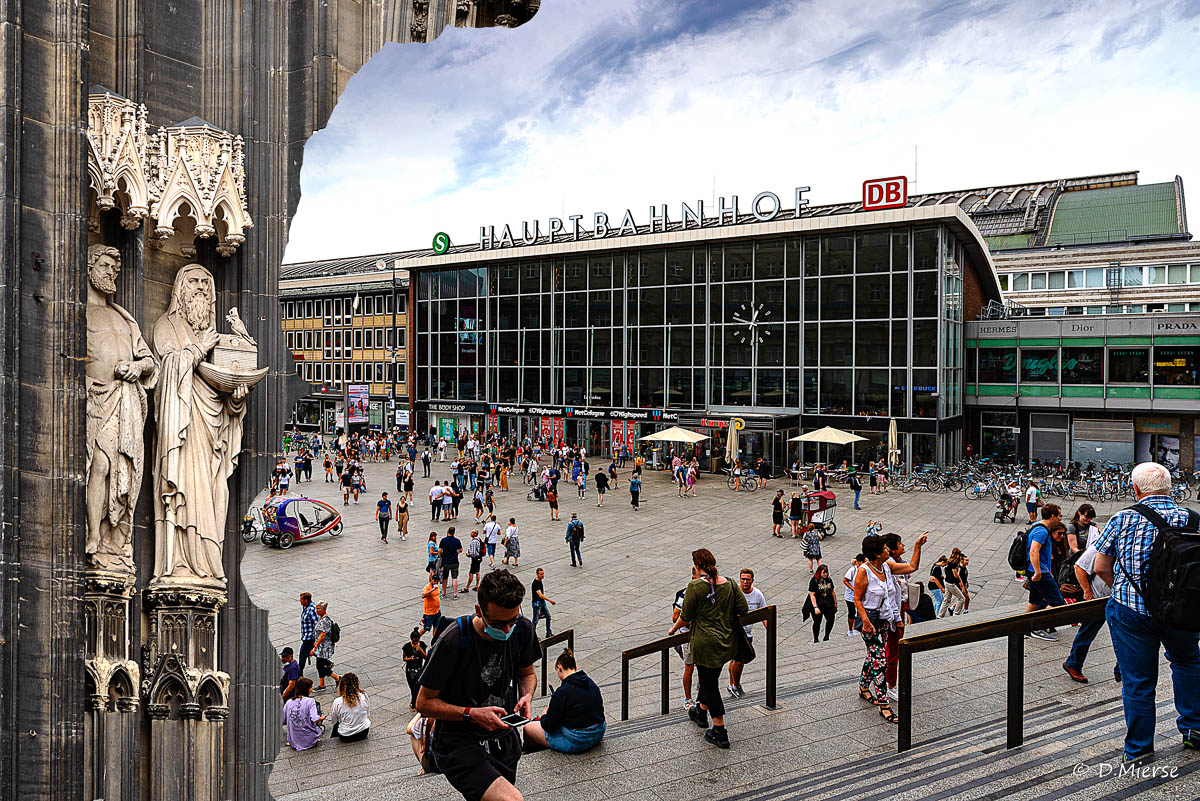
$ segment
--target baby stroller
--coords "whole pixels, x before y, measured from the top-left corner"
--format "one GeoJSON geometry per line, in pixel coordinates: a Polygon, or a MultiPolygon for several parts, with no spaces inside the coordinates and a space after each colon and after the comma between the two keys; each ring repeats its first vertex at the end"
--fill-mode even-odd
{"type": "Polygon", "coordinates": [[[1003,492],[996,504],[994,514],[994,523],[1016,522],[1016,507],[1013,497],[1007,492],[1003,492]]]}
{"type": "Polygon", "coordinates": [[[526,496],[528,501],[546,502],[547,498],[547,491],[545,486],[540,483],[536,483],[526,496]]]}

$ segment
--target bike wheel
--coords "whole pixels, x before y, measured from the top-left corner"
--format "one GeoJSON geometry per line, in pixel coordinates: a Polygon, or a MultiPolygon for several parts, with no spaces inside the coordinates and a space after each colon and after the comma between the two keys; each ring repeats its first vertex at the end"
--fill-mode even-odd
{"type": "Polygon", "coordinates": [[[824,534],[826,538],[834,536],[837,530],[836,523],[832,521],[826,524],[824,534]]]}
{"type": "Polygon", "coordinates": [[[294,538],[291,533],[285,532],[280,535],[278,544],[281,549],[288,549],[294,544],[294,538]]]}
{"type": "Polygon", "coordinates": [[[1191,500],[1192,495],[1192,489],[1186,485],[1180,485],[1178,492],[1178,500],[1182,502],[1191,500]]]}
{"type": "Polygon", "coordinates": [[[256,540],[259,535],[257,525],[252,525],[247,529],[243,529],[241,535],[244,542],[250,543],[256,540]]]}
{"type": "Polygon", "coordinates": [[[340,536],[343,532],[343,523],[339,521],[329,532],[330,536],[333,537],[340,536]]]}
{"type": "Polygon", "coordinates": [[[965,497],[971,500],[977,500],[982,496],[977,487],[972,485],[965,489],[964,492],[965,497]]]}
{"type": "Polygon", "coordinates": [[[737,483],[732,476],[727,479],[727,485],[729,489],[734,490],[737,488],[737,483]]]}
{"type": "Polygon", "coordinates": [[[757,480],[752,479],[749,481],[742,481],[742,489],[751,493],[754,493],[758,488],[758,484],[757,480]]]}

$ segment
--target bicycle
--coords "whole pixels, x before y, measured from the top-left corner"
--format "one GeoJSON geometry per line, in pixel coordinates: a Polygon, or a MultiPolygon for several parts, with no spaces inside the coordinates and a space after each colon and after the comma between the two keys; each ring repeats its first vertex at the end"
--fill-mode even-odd
{"type": "Polygon", "coordinates": [[[758,488],[758,481],[756,477],[752,475],[743,475],[739,477],[734,476],[727,468],[722,471],[730,475],[727,480],[727,485],[730,490],[754,493],[758,488]]]}

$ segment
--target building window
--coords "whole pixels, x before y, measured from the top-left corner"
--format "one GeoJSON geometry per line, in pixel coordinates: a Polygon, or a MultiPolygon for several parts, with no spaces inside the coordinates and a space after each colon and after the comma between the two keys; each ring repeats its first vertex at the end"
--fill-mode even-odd
{"type": "Polygon", "coordinates": [[[1094,384],[1098,385],[1104,383],[1104,371],[1103,367],[1104,351],[1103,347],[1064,347],[1062,351],[1061,371],[1063,384],[1094,384]]]}
{"type": "Polygon", "coordinates": [[[1016,369],[1017,363],[1017,353],[1015,348],[1000,348],[980,347],[978,351],[979,355],[978,376],[980,383],[1004,383],[1015,384],[1017,379],[1016,369]]]}
{"type": "Polygon", "coordinates": [[[1173,385],[1194,386],[1198,384],[1198,369],[1200,369],[1200,347],[1163,347],[1159,346],[1154,348],[1154,384],[1159,385],[1173,385]]]}
{"type": "Polygon", "coordinates": [[[304,350],[309,351],[313,350],[313,332],[310,330],[304,332],[304,350]]]}
{"type": "Polygon", "coordinates": [[[333,312],[333,325],[341,325],[342,321],[342,298],[332,298],[333,312]]]}
{"type": "Polygon", "coordinates": [[[1052,383],[1058,381],[1058,349],[1035,349],[1021,348],[1021,382],[1041,382],[1052,383]]]}
{"type": "Polygon", "coordinates": [[[1115,383],[1149,383],[1149,350],[1145,348],[1115,348],[1109,350],[1109,381],[1115,383]]]}
{"type": "Polygon", "coordinates": [[[402,327],[395,328],[396,342],[395,348],[399,349],[404,349],[406,346],[406,329],[402,327]]]}
{"type": "Polygon", "coordinates": [[[374,329],[368,328],[363,330],[363,346],[365,349],[372,350],[375,348],[374,335],[374,329]]]}
{"type": "Polygon", "coordinates": [[[363,329],[359,328],[354,329],[353,344],[354,349],[358,350],[363,348],[363,329]]]}

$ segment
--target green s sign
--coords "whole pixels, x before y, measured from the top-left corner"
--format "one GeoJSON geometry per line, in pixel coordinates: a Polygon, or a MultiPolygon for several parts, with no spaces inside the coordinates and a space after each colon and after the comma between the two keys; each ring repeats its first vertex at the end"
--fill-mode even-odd
{"type": "Polygon", "coordinates": [[[448,251],[451,244],[449,236],[444,232],[439,232],[433,237],[432,248],[436,255],[443,255],[448,251]]]}

